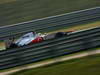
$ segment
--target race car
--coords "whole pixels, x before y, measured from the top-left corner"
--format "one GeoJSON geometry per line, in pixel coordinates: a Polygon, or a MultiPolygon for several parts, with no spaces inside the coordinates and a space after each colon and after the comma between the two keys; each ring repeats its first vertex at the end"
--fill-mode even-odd
{"type": "Polygon", "coordinates": [[[73,31],[70,31],[66,32],[57,32],[49,34],[46,33],[42,34],[43,33],[30,32],[25,34],[15,41],[14,38],[12,42],[12,40],[8,42],[6,42],[6,48],[13,48],[22,47],[23,46],[32,44],[40,42],[44,40],[46,40],[56,38],[62,37],[66,35],[68,35],[73,31]]]}

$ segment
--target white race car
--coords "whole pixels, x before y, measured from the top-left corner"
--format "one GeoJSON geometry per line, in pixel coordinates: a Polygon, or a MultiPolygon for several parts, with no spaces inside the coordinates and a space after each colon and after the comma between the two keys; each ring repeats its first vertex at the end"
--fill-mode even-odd
{"type": "Polygon", "coordinates": [[[41,42],[41,41],[55,38],[62,37],[66,35],[68,35],[73,31],[70,31],[66,32],[58,32],[49,34],[43,33],[45,34],[39,33],[36,34],[35,32],[30,32],[22,36],[18,39],[17,39],[15,42],[13,38],[13,41],[11,40],[7,42],[6,43],[6,48],[15,48],[27,45],[36,43],[41,42]]]}

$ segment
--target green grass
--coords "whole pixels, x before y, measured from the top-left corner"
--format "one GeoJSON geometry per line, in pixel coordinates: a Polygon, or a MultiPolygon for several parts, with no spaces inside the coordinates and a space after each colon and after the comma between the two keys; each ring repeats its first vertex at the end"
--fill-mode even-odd
{"type": "MultiPolygon", "coordinates": [[[[7,2],[9,3],[5,2],[1,4],[0,5],[0,26],[12,24],[22,22],[31,20],[41,18],[55,15],[62,14],[78,10],[89,8],[93,7],[100,6],[100,1],[98,0],[15,0],[17,1],[7,2]]],[[[2,3],[5,0],[1,0],[2,3]]]]}
{"type": "Polygon", "coordinates": [[[17,0],[0,0],[0,4],[8,3],[12,2],[17,0]]]}
{"type": "Polygon", "coordinates": [[[100,68],[100,54],[96,55],[88,56],[86,57],[77,59],[71,60],[56,64],[52,65],[39,68],[33,69],[29,69],[18,72],[17,72],[10,75],[100,75],[100,70],[99,72],[100,68]]]}

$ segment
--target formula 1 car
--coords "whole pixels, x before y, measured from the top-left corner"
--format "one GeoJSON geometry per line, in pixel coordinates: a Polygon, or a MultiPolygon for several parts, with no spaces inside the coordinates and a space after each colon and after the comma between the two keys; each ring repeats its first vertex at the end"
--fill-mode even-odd
{"type": "Polygon", "coordinates": [[[20,47],[31,44],[37,43],[42,41],[45,40],[56,38],[62,37],[66,35],[68,35],[73,31],[70,31],[66,32],[58,32],[49,34],[45,33],[44,34],[40,33],[30,32],[25,34],[15,41],[14,40],[12,41],[8,41],[10,42],[6,44],[6,48],[15,48],[20,47]]]}

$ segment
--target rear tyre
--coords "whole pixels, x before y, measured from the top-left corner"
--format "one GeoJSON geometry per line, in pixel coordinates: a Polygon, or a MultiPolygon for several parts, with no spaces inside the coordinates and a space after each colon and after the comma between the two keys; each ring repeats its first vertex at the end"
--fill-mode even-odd
{"type": "Polygon", "coordinates": [[[17,48],[18,46],[16,44],[12,43],[9,47],[8,49],[17,48]]]}

